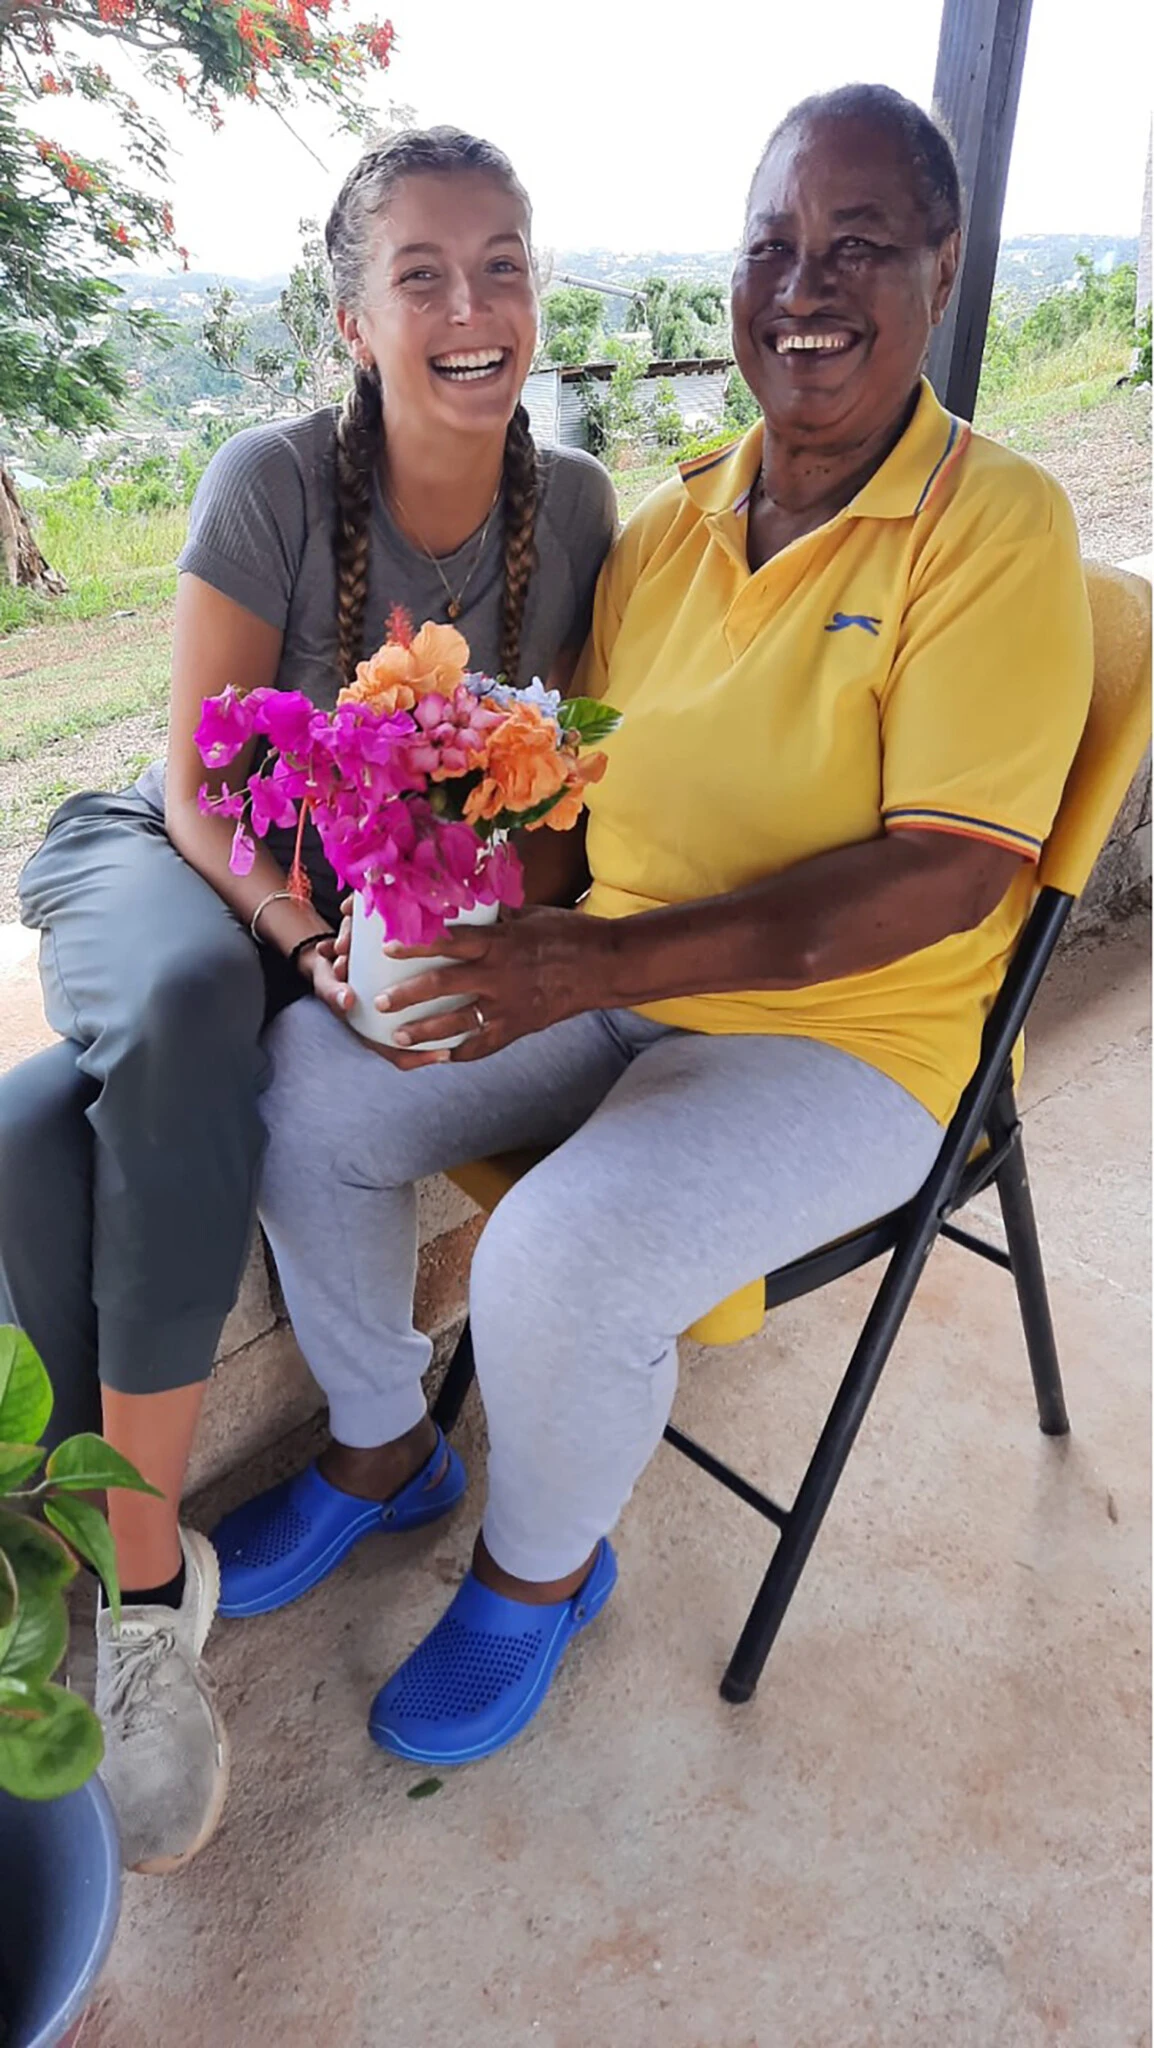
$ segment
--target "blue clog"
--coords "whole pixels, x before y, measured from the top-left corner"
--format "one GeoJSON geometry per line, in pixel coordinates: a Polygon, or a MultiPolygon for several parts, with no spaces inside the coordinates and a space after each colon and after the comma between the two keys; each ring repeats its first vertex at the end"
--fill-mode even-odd
{"type": "Polygon", "coordinates": [[[401,1757],[427,1765],[450,1766],[476,1760],[503,1748],[529,1723],[542,1703],[570,1641],[602,1611],[616,1583],[617,1565],[611,1545],[603,1538],[585,1582],[571,1599],[546,1606],[529,1606],[489,1591],[469,1572],[442,1619],[378,1693],[370,1712],[369,1733],[379,1746],[401,1757]]]}
{"type": "Polygon", "coordinates": [[[289,1604],[325,1579],[363,1536],[374,1531],[406,1532],[441,1518],[461,1499],[466,1487],[465,1469],[438,1429],[436,1446],[426,1463],[398,1493],[383,1503],[364,1500],[335,1488],[321,1476],[315,1464],[241,1506],[219,1524],[212,1537],[220,1561],[221,1593],[218,1613],[231,1618],[270,1612],[289,1604]],[[443,1461],[445,1469],[430,1483],[443,1461]]]}

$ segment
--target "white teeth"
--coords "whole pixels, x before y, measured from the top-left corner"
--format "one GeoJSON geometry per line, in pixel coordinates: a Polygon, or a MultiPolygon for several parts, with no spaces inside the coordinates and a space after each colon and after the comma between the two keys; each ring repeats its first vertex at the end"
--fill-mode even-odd
{"type": "Polygon", "coordinates": [[[448,354],[433,359],[433,367],[438,371],[460,377],[472,377],[484,375],[501,366],[504,360],[504,350],[448,354]]]}
{"type": "Polygon", "coordinates": [[[843,333],[817,334],[784,333],[776,335],[775,342],[776,352],[781,353],[798,350],[818,350],[830,352],[839,352],[851,345],[853,337],[843,333]]]}

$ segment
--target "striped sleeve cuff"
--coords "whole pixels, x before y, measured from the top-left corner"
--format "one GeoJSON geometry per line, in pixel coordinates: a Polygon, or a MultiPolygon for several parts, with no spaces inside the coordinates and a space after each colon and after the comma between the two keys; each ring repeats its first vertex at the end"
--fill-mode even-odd
{"type": "Polygon", "coordinates": [[[886,830],[906,829],[942,832],[981,840],[1010,850],[1033,862],[1039,861],[1044,841],[1011,827],[982,818],[929,807],[902,806],[888,809],[883,813],[886,830]]]}

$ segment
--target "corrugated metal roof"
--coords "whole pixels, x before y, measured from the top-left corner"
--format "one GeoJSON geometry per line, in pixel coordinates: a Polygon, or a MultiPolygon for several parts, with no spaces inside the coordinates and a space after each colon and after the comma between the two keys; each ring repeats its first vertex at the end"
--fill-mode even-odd
{"type": "MultiPolygon", "coordinates": [[[[670,377],[675,375],[714,374],[728,370],[734,366],[733,357],[718,357],[652,361],[640,372],[641,377],[646,379],[670,377]]],[[[588,377],[601,381],[609,381],[618,366],[614,361],[561,367],[559,373],[562,383],[570,383],[588,377]]]]}

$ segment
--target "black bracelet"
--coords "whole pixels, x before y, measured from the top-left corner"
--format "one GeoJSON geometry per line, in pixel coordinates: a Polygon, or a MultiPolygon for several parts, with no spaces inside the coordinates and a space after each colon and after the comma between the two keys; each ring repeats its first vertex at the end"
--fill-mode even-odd
{"type": "Polygon", "coordinates": [[[335,936],[330,927],[325,930],[312,934],[298,942],[285,957],[292,966],[299,967],[302,956],[309,949],[335,936]]]}

